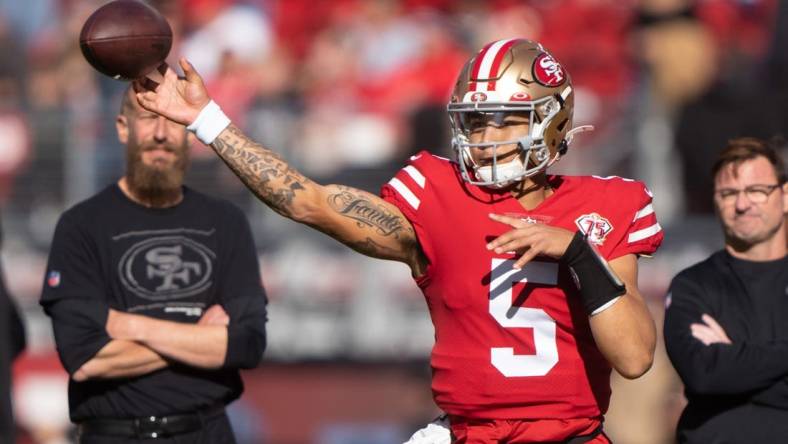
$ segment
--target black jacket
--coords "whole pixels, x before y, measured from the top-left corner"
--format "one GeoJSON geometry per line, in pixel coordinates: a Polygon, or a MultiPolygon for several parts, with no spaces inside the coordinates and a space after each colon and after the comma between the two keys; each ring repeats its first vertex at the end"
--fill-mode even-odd
{"type": "Polygon", "coordinates": [[[678,441],[690,443],[727,443],[778,442],[788,438],[788,318],[788,257],[771,262],[752,262],[736,259],[723,250],[715,253],[706,260],[679,273],[671,284],[668,296],[664,332],[667,352],[685,386],[688,405],[682,415],[677,432],[678,441]],[[691,323],[702,323],[701,316],[705,313],[711,315],[725,330],[733,344],[714,344],[707,346],[692,336],[690,329],[691,323]]]}

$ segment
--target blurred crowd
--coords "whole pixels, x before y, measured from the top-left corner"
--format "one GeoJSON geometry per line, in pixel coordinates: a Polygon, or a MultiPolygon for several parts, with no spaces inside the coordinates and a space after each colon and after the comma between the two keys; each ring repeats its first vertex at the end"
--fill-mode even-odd
{"type": "MultiPolygon", "coordinates": [[[[788,85],[788,3],[769,0],[151,0],[167,18],[175,34],[169,64],[185,55],[205,78],[212,95],[234,122],[317,181],[343,183],[376,192],[409,156],[423,148],[450,158],[449,129],[445,106],[457,72],[471,52],[498,38],[521,36],[542,42],[570,72],[576,89],[575,124],[592,124],[596,131],[582,134],[556,171],[574,174],[620,175],[645,180],[655,194],[655,208],[667,233],[665,249],[647,274],[659,325],[662,293],[675,270],[705,255],[705,246],[715,244],[708,229],[695,237],[696,220],[712,212],[710,163],[727,139],[743,135],[767,138],[788,133],[788,85]]],[[[115,138],[114,120],[124,83],[100,76],[83,59],[77,38],[83,22],[102,0],[0,0],[0,207],[5,230],[3,254],[9,287],[26,317],[30,347],[18,385],[37,370],[57,365],[48,324],[37,306],[47,251],[56,219],[64,209],[118,178],[125,154],[115,138]]],[[[360,259],[328,240],[284,221],[257,202],[206,147],[194,145],[189,183],[197,189],[235,200],[250,217],[263,265],[263,278],[271,298],[268,359],[284,362],[341,359],[380,361],[425,360],[431,344],[431,327],[420,296],[404,267],[360,259]]],[[[62,385],[65,375],[39,380],[17,407],[22,418],[54,416],[33,399],[55,396],[46,384],[62,385]]]]}

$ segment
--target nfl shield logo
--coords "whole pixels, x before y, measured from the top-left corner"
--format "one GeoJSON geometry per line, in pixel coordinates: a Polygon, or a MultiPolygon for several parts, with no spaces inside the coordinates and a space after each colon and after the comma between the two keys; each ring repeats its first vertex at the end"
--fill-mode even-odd
{"type": "Polygon", "coordinates": [[[61,277],[59,271],[51,271],[48,273],[47,280],[47,284],[51,287],[58,287],[60,283],[60,279],[61,277]]]}

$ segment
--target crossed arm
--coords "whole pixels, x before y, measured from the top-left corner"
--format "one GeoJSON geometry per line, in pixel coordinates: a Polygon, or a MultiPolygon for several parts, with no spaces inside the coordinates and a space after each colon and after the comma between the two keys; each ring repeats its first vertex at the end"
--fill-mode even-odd
{"type": "Polygon", "coordinates": [[[126,378],[140,376],[166,367],[169,363],[163,357],[153,350],[146,346],[133,341],[113,339],[102,348],[95,356],[80,367],[72,376],[75,381],[80,382],[91,379],[102,378],[106,379],[113,378],[126,378]]]}
{"type": "Polygon", "coordinates": [[[767,389],[788,377],[788,341],[759,342],[731,339],[723,328],[709,313],[713,313],[712,307],[705,302],[708,297],[705,289],[698,283],[682,275],[674,279],[670,289],[672,302],[666,311],[664,332],[667,354],[689,392],[708,395],[745,394],[767,389]]]}
{"type": "Polygon", "coordinates": [[[220,305],[214,305],[207,310],[197,324],[188,324],[161,320],[139,315],[125,313],[110,309],[108,316],[106,329],[112,339],[72,375],[73,379],[78,382],[98,378],[126,378],[144,375],[168,366],[171,361],[179,362],[195,367],[210,369],[222,367],[227,349],[227,329],[229,318],[220,305]]]}

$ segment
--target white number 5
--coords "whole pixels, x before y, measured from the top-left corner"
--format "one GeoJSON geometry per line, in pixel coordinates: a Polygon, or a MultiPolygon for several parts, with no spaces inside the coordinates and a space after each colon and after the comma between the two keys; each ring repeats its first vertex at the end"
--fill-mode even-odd
{"type": "Polygon", "coordinates": [[[491,347],[491,364],[507,377],[544,376],[558,363],[555,322],[545,311],[535,308],[517,307],[513,310],[512,302],[513,292],[513,284],[519,282],[555,285],[557,281],[558,263],[531,261],[519,270],[512,268],[515,261],[511,260],[492,258],[489,310],[498,323],[505,328],[533,328],[535,355],[515,355],[513,347],[491,347]]]}

